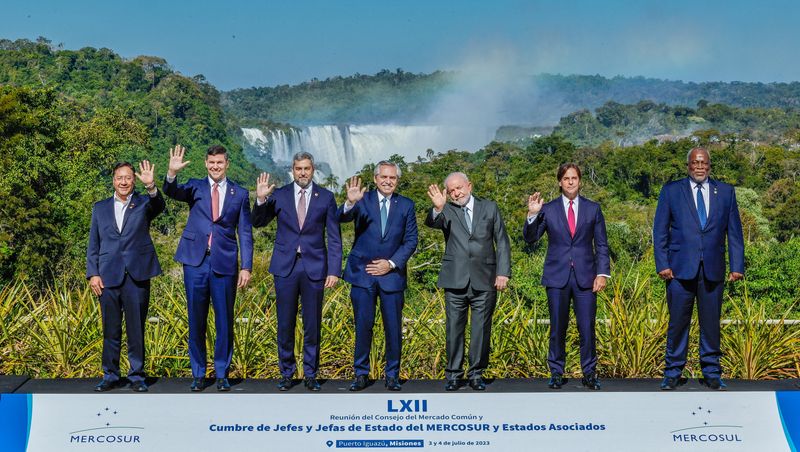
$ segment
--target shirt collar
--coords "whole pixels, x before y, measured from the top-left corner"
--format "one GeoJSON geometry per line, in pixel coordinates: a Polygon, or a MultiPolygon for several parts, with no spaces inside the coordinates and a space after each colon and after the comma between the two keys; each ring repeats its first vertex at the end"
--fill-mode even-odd
{"type": "Polygon", "coordinates": [[[118,196],[117,192],[115,191],[114,190],[113,196],[115,203],[121,203],[126,206],[131,202],[133,196],[133,192],[130,193],[125,201],[122,201],[118,196]]]}
{"type": "Polygon", "coordinates": [[[690,187],[691,189],[695,189],[699,183],[703,188],[707,188],[709,183],[709,178],[707,177],[702,181],[701,182],[697,182],[689,176],[690,187]]]}
{"type": "Polygon", "coordinates": [[[390,202],[393,195],[385,196],[379,191],[376,191],[378,198],[379,204],[381,203],[383,199],[386,199],[388,203],[389,202],[390,202]]]}
{"type": "MultiPolygon", "coordinates": [[[[563,194],[561,195],[562,201],[562,205],[563,203],[564,208],[568,208],[570,200],[564,195],[563,194]]],[[[579,201],[579,196],[577,196],[572,200],[573,202],[573,208],[577,208],[579,201]]]]}
{"type": "MultiPolygon", "coordinates": [[[[218,183],[219,185],[219,189],[223,190],[224,191],[226,187],[227,183],[227,178],[225,177],[218,183]]],[[[218,182],[216,182],[209,176],[207,178],[211,188],[213,188],[213,185],[218,182]]]]}
{"type": "Polygon", "coordinates": [[[306,195],[310,195],[312,191],[313,182],[304,188],[300,186],[295,182],[293,182],[294,190],[294,195],[298,195],[301,189],[305,189],[306,191],[306,195]]]}
{"type": "Polygon", "coordinates": [[[475,198],[471,194],[467,202],[462,208],[465,207],[469,209],[471,211],[470,212],[474,213],[474,204],[475,198]]]}

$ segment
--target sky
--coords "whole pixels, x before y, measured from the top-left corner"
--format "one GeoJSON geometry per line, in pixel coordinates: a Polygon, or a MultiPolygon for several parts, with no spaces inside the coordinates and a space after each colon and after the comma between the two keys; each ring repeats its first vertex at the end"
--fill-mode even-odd
{"type": "Polygon", "coordinates": [[[174,69],[188,76],[201,74],[221,90],[296,83],[339,75],[373,74],[385,68],[425,73],[437,70],[479,70],[488,65],[505,67],[507,73],[547,73],[638,76],[687,81],[738,81],[783,82],[800,80],[800,30],[800,1],[687,0],[569,1],[466,0],[454,1],[420,0],[386,1],[327,0],[255,1],[143,1],[135,2],[30,0],[4,4],[0,12],[0,38],[11,39],[44,37],[69,49],[106,46],[127,59],[146,54],[165,58],[174,69]]]}

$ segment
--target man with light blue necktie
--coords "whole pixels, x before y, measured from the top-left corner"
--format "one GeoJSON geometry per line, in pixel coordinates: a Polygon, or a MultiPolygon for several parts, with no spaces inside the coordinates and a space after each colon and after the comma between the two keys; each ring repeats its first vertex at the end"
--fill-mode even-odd
{"type": "Polygon", "coordinates": [[[407,286],[407,262],[416,249],[418,238],[418,231],[413,201],[395,192],[402,172],[396,163],[381,160],[375,167],[374,176],[376,190],[366,191],[366,187],[362,188],[360,178],[352,177],[347,185],[347,200],[338,210],[339,222],[354,222],[355,238],[342,277],[352,285],[350,295],[353,304],[356,341],[354,355],[354,367],[355,379],[349,387],[349,391],[361,391],[367,387],[370,368],[370,354],[377,302],[379,298],[385,337],[385,388],[391,391],[401,391],[399,380],[403,320],[404,292],[407,286]]]}
{"type": "Polygon", "coordinates": [[[744,275],[744,244],[741,222],[733,186],[709,178],[711,168],[710,155],[705,148],[693,148],[687,155],[688,178],[667,183],[661,190],[654,220],[653,235],[656,270],[667,286],[667,300],[670,317],[667,338],[664,374],[661,390],[674,390],[678,385],[687,357],[690,323],[694,302],[696,298],[700,331],[699,353],[704,385],[715,390],[725,390],[727,385],[721,380],[720,319],[725,279],[725,243],[727,238],[728,258],[730,271],[727,280],[731,282],[742,279],[744,275]]]}

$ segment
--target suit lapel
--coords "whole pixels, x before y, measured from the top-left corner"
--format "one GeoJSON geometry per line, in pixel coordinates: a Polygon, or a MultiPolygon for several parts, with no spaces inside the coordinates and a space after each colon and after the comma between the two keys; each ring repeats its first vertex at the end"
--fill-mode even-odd
{"type": "MultiPolygon", "coordinates": [[[[566,211],[564,207],[563,200],[563,195],[558,195],[560,196],[553,201],[554,206],[557,210],[557,221],[561,222],[559,227],[564,231],[569,238],[570,234],[568,219],[566,211]]],[[[576,218],[576,236],[577,234],[577,216],[576,218]]]]}
{"type": "Polygon", "coordinates": [[[691,216],[699,229],[701,229],[697,212],[697,208],[694,200],[692,195],[692,191],[690,187],[691,181],[688,177],[682,180],[680,184],[680,190],[683,194],[691,216]]]}
{"type": "Polygon", "coordinates": [[[708,180],[709,198],[709,212],[706,224],[706,228],[708,228],[710,223],[712,222],[715,217],[715,213],[718,208],[717,195],[718,197],[717,182],[709,178],[708,180]]]}
{"type": "Polygon", "coordinates": [[[468,235],[470,235],[466,223],[464,216],[464,212],[462,208],[454,203],[450,202],[446,205],[448,205],[454,210],[454,214],[458,221],[461,226],[468,235]]]}
{"type": "MultiPolygon", "coordinates": [[[[233,203],[232,202],[235,197],[239,191],[237,186],[228,179],[226,186],[225,200],[223,204],[222,209],[217,220],[218,221],[223,217],[233,203]]],[[[213,211],[212,214],[213,217],[213,211]]]]}
{"type": "MultiPolygon", "coordinates": [[[[131,196],[130,202],[123,212],[123,219],[122,226],[121,230],[117,230],[121,234],[124,230],[129,218],[132,214],[134,209],[141,208],[138,204],[138,195],[133,191],[130,196],[131,196]]],[[[116,220],[115,223],[116,226],[116,220]]]]}
{"type": "MultiPolygon", "coordinates": [[[[113,196],[107,200],[106,204],[103,208],[107,210],[110,219],[114,227],[114,230],[121,234],[121,232],[116,222],[115,209],[115,195],[111,195],[113,196]]],[[[124,224],[124,217],[123,222],[124,224]]]]}
{"type": "MultiPolygon", "coordinates": [[[[472,229],[473,234],[476,228],[478,219],[480,219],[484,208],[484,203],[479,199],[474,197],[473,211],[471,216],[472,222],[472,229]]],[[[466,225],[466,218],[465,223],[466,225]]]]}
{"type": "MultiPolygon", "coordinates": [[[[373,221],[380,227],[380,211],[377,191],[368,191],[365,195],[365,205],[367,216],[373,221]]],[[[388,217],[387,219],[387,231],[388,229],[388,217]]]]}
{"type": "Polygon", "coordinates": [[[285,186],[284,196],[288,197],[285,202],[286,202],[289,219],[290,223],[293,224],[295,229],[299,230],[299,223],[297,213],[297,207],[295,203],[294,190],[295,187],[293,182],[285,186]]]}
{"type": "Polygon", "coordinates": [[[398,215],[399,196],[395,192],[391,198],[390,202],[391,206],[389,209],[387,220],[387,224],[385,229],[385,233],[383,234],[384,238],[388,233],[392,224],[394,223],[398,215]]]}

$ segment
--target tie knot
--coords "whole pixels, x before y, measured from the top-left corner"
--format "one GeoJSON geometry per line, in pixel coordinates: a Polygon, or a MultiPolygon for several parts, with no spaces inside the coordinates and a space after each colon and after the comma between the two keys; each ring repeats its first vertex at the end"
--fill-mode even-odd
{"type": "Polygon", "coordinates": [[[703,186],[703,183],[698,183],[697,182],[696,187],[698,190],[702,190],[703,186]]]}
{"type": "Polygon", "coordinates": [[[215,182],[213,185],[213,188],[216,189],[218,188],[219,184],[215,182]]]}
{"type": "Polygon", "coordinates": [[[385,204],[387,202],[387,198],[383,197],[385,198],[381,199],[381,204],[385,204]]]}
{"type": "Polygon", "coordinates": [[[573,200],[569,200],[569,205],[570,207],[573,206],[573,202],[574,202],[573,200]]]}
{"type": "Polygon", "coordinates": [[[305,192],[305,189],[300,189],[298,193],[299,193],[300,196],[304,196],[305,192]]]}

